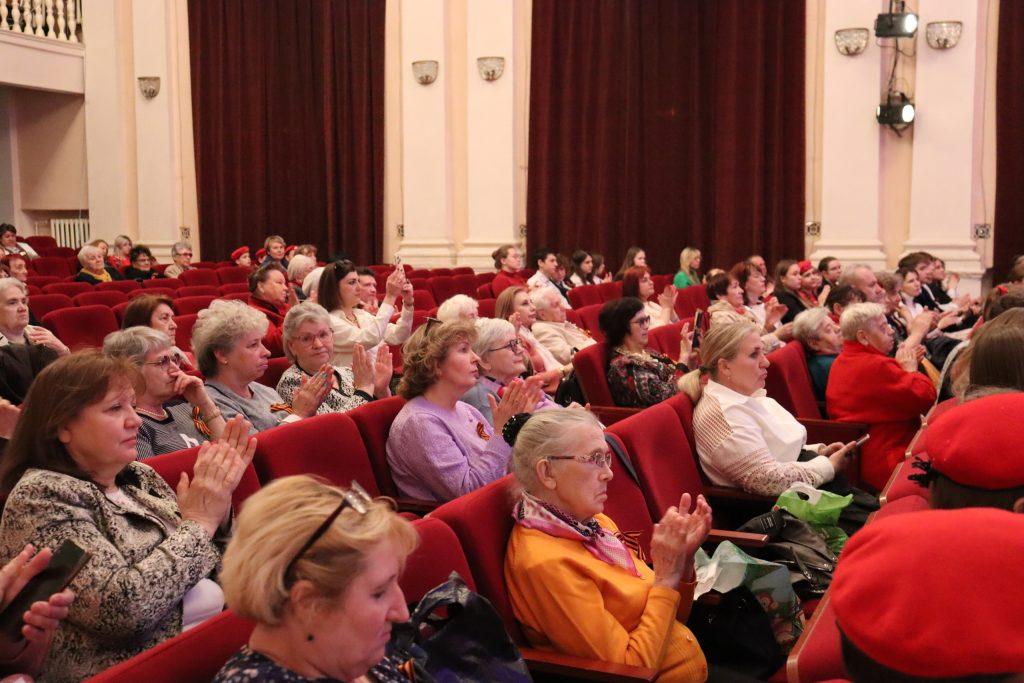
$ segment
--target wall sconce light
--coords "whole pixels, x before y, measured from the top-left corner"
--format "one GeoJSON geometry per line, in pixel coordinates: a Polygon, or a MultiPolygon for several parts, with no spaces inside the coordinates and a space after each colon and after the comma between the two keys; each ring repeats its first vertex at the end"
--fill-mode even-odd
{"type": "Polygon", "coordinates": [[[840,54],[848,56],[855,56],[861,54],[865,49],[867,45],[870,32],[868,28],[846,28],[835,31],[834,38],[836,48],[840,54]]]}
{"type": "Polygon", "coordinates": [[[153,99],[159,94],[160,88],[160,77],[138,77],[139,88],[143,96],[147,99],[153,99]]]}
{"type": "Polygon", "coordinates": [[[501,77],[504,68],[505,58],[498,56],[489,56],[487,57],[479,57],[477,60],[478,70],[481,77],[486,81],[494,81],[501,77]]]}
{"type": "Polygon", "coordinates": [[[436,80],[438,73],[438,61],[434,60],[421,60],[412,62],[412,68],[414,76],[420,85],[428,85],[432,83],[436,80]]]}
{"type": "Polygon", "coordinates": [[[929,46],[934,49],[950,49],[956,46],[961,36],[963,26],[961,21],[938,21],[926,23],[926,39],[929,46]]]}

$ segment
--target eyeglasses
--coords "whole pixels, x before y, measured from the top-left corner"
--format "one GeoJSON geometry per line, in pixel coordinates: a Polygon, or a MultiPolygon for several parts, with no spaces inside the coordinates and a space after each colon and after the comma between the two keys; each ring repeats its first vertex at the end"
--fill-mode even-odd
{"type": "Polygon", "coordinates": [[[635,320],[631,320],[631,324],[636,324],[640,326],[644,326],[649,325],[651,320],[650,316],[644,316],[635,320]]]}
{"type": "Polygon", "coordinates": [[[518,353],[522,348],[522,341],[518,338],[514,338],[506,344],[492,349],[487,349],[487,353],[503,350],[508,350],[514,353],[518,353]]]}
{"type": "Polygon", "coordinates": [[[425,322],[425,326],[424,335],[428,335],[434,327],[443,324],[443,321],[437,318],[433,317],[427,317],[425,322]]]}
{"type": "Polygon", "coordinates": [[[163,370],[168,370],[171,364],[180,368],[185,359],[180,354],[171,354],[163,357],[156,361],[149,361],[142,363],[145,365],[151,365],[163,370]]]}
{"type": "Polygon", "coordinates": [[[600,450],[584,455],[548,456],[547,460],[574,460],[580,463],[594,466],[601,469],[606,467],[610,467],[612,460],[612,454],[606,450],[600,450]]]}
{"type": "Polygon", "coordinates": [[[180,252],[176,254],[179,256],[188,257],[192,257],[194,253],[187,251],[185,252],[180,252]]]}
{"type": "Polygon", "coordinates": [[[326,330],[314,335],[310,334],[300,336],[295,339],[304,346],[311,346],[314,341],[318,341],[325,346],[333,341],[333,332],[326,330]]]}
{"type": "Polygon", "coordinates": [[[373,500],[369,495],[357,482],[353,480],[348,490],[344,494],[341,501],[331,514],[321,523],[299,550],[286,567],[283,576],[288,577],[297,562],[326,532],[347,506],[351,508],[360,515],[366,515],[373,500]]]}

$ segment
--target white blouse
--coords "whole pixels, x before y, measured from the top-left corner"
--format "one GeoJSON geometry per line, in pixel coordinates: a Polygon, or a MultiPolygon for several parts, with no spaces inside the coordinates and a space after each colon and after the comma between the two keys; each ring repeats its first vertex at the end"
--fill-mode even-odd
{"type": "Polygon", "coordinates": [[[836,472],[828,458],[820,455],[807,462],[798,462],[802,449],[817,450],[819,444],[806,445],[807,429],[762,389],[748,397],[712,380],[708,380],[694,413],[693,426],[697,449],[704,471],[712,482],[718,485],[738,487],[752,493],[769,496],[778,496],[794,482],[801,481],[816,487],[833,479],[836,472]]]}
{"type": "Polygon", "coordinates": [[[340,309],[331,312],[330,317],[334,338],[332,364],[341,367],[351,367],[353,348],[356,343],[361,344],[370,354],[371,359],[375,359],[377,350],[381,344],[399,345],[405,342],[411,334],[413,317],[413,309],[409,306],[404,307],[397,323],[389,323],[396,308],[391,304],[382,304],[375,315],[362,309],[354,309],[356,320],[355,324],[348,320],[340,309]]]}

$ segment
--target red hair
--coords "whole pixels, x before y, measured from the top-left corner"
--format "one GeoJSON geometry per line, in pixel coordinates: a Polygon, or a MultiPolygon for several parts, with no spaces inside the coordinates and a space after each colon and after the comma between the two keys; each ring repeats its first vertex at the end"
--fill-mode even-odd
{"type": "Polygon", "coordinates": [[[622,297],[633,297],[640,298],[639,282],[646,275],[650,273],[650,269],[645,266],[634,266],[627,269],[623,275],[622,284],[622,297]]]}

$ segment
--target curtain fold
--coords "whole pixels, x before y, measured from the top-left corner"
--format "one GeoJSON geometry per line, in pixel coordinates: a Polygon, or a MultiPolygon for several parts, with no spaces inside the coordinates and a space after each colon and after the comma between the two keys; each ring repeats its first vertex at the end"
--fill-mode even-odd
{"type": "Polygon", "coordinates": [[[316,243],[322,258],[342,250],[361,263],[379,263],[383,252],[384,3],[380,0],[188,0],[195,151],[202,247],[205,260],[225,260],[232,249],[246,243],[256,250],[268,234],[281,234],[291,243],[316,243]]]}
{"type": "Polygon", "coordinates": [[[1024,201],[1021,196],[1024,185],[1024,89],[1021,85],[1024,80],[1024,2],[1001,2],[999,6],[996,106],[997,148],[997,169],[994,236],[994,282],[1003,282],[1015,256],[1024,253],[1024,201]]]}
{"type": "Polygon", "coordinates": [[[675,272],[681,248],[690,244],[703,250],[705,265],[727,266],[757,251],[770,260],[803,255],[804,187],[804,3],[787,0],[533,0],[527,221],[530,244],[568,251],[577,246],[603,253],[614,272],[627,248],[635,243],[647,249],[648,262],[656,272],[675,272]]]}

